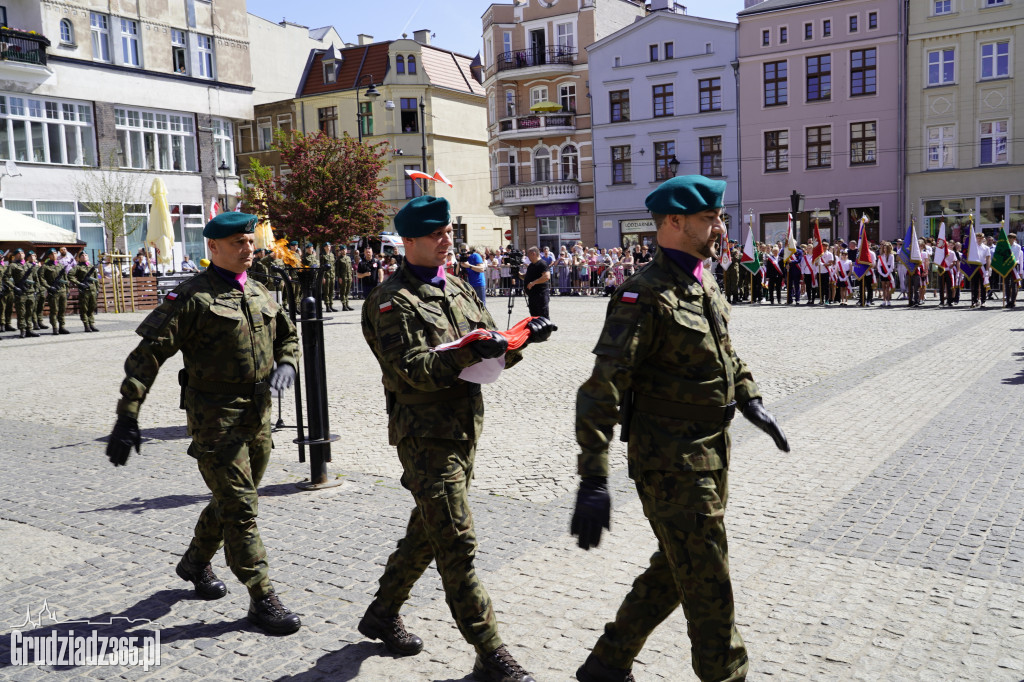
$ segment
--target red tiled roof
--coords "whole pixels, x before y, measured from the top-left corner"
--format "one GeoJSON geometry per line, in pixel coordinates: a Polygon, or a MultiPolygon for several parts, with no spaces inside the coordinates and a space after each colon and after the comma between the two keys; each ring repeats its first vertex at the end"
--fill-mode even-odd
{"type": "Polygon", "coordinates": [[[334,91],[348,90],[369,85],[371,79],[362,77],[372,75],[375,84],[380,84],[387,75],[389,66],[388,53],[391,40],[370,45],[353,47],[340,50],[342,59],[336,83],[325,83],[323,77],[322,57],[323,51],[315,51],[298,96],[304,96],[334,91]]]}

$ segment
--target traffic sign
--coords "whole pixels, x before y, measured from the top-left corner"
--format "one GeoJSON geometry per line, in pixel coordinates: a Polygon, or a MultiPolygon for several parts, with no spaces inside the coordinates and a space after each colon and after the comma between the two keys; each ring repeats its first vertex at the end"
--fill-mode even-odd
{"type": "Polygon", "coordinates": [[[504,236],[506,240],[511,241],[513,236],[512,231],[511,229],[507,229],[504,233],[504,236]]]}

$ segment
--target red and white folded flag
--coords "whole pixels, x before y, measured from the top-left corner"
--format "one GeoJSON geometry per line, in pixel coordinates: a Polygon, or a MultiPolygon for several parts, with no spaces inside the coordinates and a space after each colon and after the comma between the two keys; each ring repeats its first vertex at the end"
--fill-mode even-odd
{"type": "Polygon", "coordinates": [[[432,176],[420,171],[410,170],[406,170],[405,172],[410,179],[420,179],[441,182],[447,185],[453,189],[453,185],[440,170],[436,170],[433,176],[432,176]]]}
{"type": "MultiPolygon", "coordinates": [[[[495,358],[485,359],[460,371],[459,377],[465,381],[475,383],[492,383],[497,380],[505,366],[505,355],[495,358]]],[[[508,340],[508,350],[515,350],[524,346],[529,340],[530,332],[526,325],[535,317],[527,317],[522,320],[506,331],[496,331],[508,340]]],[[[476,341],[491,338],[491,331],[483,329],[475,329],[457,340],[438,345],[430,349],[431,353],[462,348],[476,341]]]]}

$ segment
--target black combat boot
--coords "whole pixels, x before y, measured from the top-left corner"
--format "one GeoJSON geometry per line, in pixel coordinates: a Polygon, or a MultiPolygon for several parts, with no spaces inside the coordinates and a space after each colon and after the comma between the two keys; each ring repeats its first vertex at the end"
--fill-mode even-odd
{"type": "Polygon", "coordinates": [[[482,682],[535,682],[534,678],[519,665],[508,651],[507,646],[503,645],[486,656],[481,656],[478,652],[473,671],[474,677],[482,682]]]}
{"type": "Polygon", "coordinates": [[[420,637],[408,632],[400,615],[386,616],[375,600],[369,607],[357,627],[358,631],[369,639],[381,640],[391,653],[402,656],[408,656],[420,653],[423,648],[423,642],[420,637]]]}
{"type": "Polygon", "coordinates": [[[52,331],[52,335],[58,335],[59,333],[58,328],[57,326],[53,326],[52,331]]]}
{"type": "Polygon", "coordinates": [[[594,654],[590,654],[583,665],[576,671],[576,679],[582,682],[635,682],[635,678],[632,674],[630,669],[622,669],[609,667],[598,659],[594,654]]]}
{"type": "Polygon", "coordinates": [[[96,328],[95,324],[90,323],[90,329],[92,332],[96,332],[100,331],[96,328]]]}
{"type": "Polygon", "coordinates": [[[272,634],[285,635],[296,632],[301,626],[301,622],[299,616],[288,609],[281,603],[276,593],[272,592],[259,600],[252,600],[248,613],[249,621],[272,634]]]}
{"type": "Polygon", "coordinates": [[[39,322],[37,328],[38,329],[45,329],[49,328],[49,326],[43,322],[39,322]]]}
{"type": "Polygon", "coordinates": [[[37,337],[41,336],[30,329],[26,329],[21,331],[21,338],[30,337],[37,337]]]}
{"type": "Polygon", "coordinates": [[[19,331],[18,330],[17,328],[9,324],[5,324],[3,330],[9,332],[19,331]]]}
{"type": "Polygon", "coordinates": [[[193,583],[197,596],[207,600],[221,599],[227,592],[227,588],[224,582],[218,579],[212,570],[210,563],[200,566],[194,564],[188,560],[187,556],[183,556],[175,569],[177,574],[182,580],[193,583]]]}
{"type": "Polygon", "coordinates": [[[64,335],[70,334],[70,333],[65,326],[61,325],[59,329],[59,334],[64,335]]]}

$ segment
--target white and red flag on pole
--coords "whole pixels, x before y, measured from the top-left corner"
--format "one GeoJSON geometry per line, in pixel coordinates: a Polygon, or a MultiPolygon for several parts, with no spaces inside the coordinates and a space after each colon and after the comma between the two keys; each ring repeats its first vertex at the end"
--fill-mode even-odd
{"type": "Polygon", "coordinates": [[[432,176],[420,171],[410,170],[406,170],[405,173],[412,179],[420,179],[440,182],[452,188],[454,186],[440,170],[436,170],[433,176],[432,176]]]}

